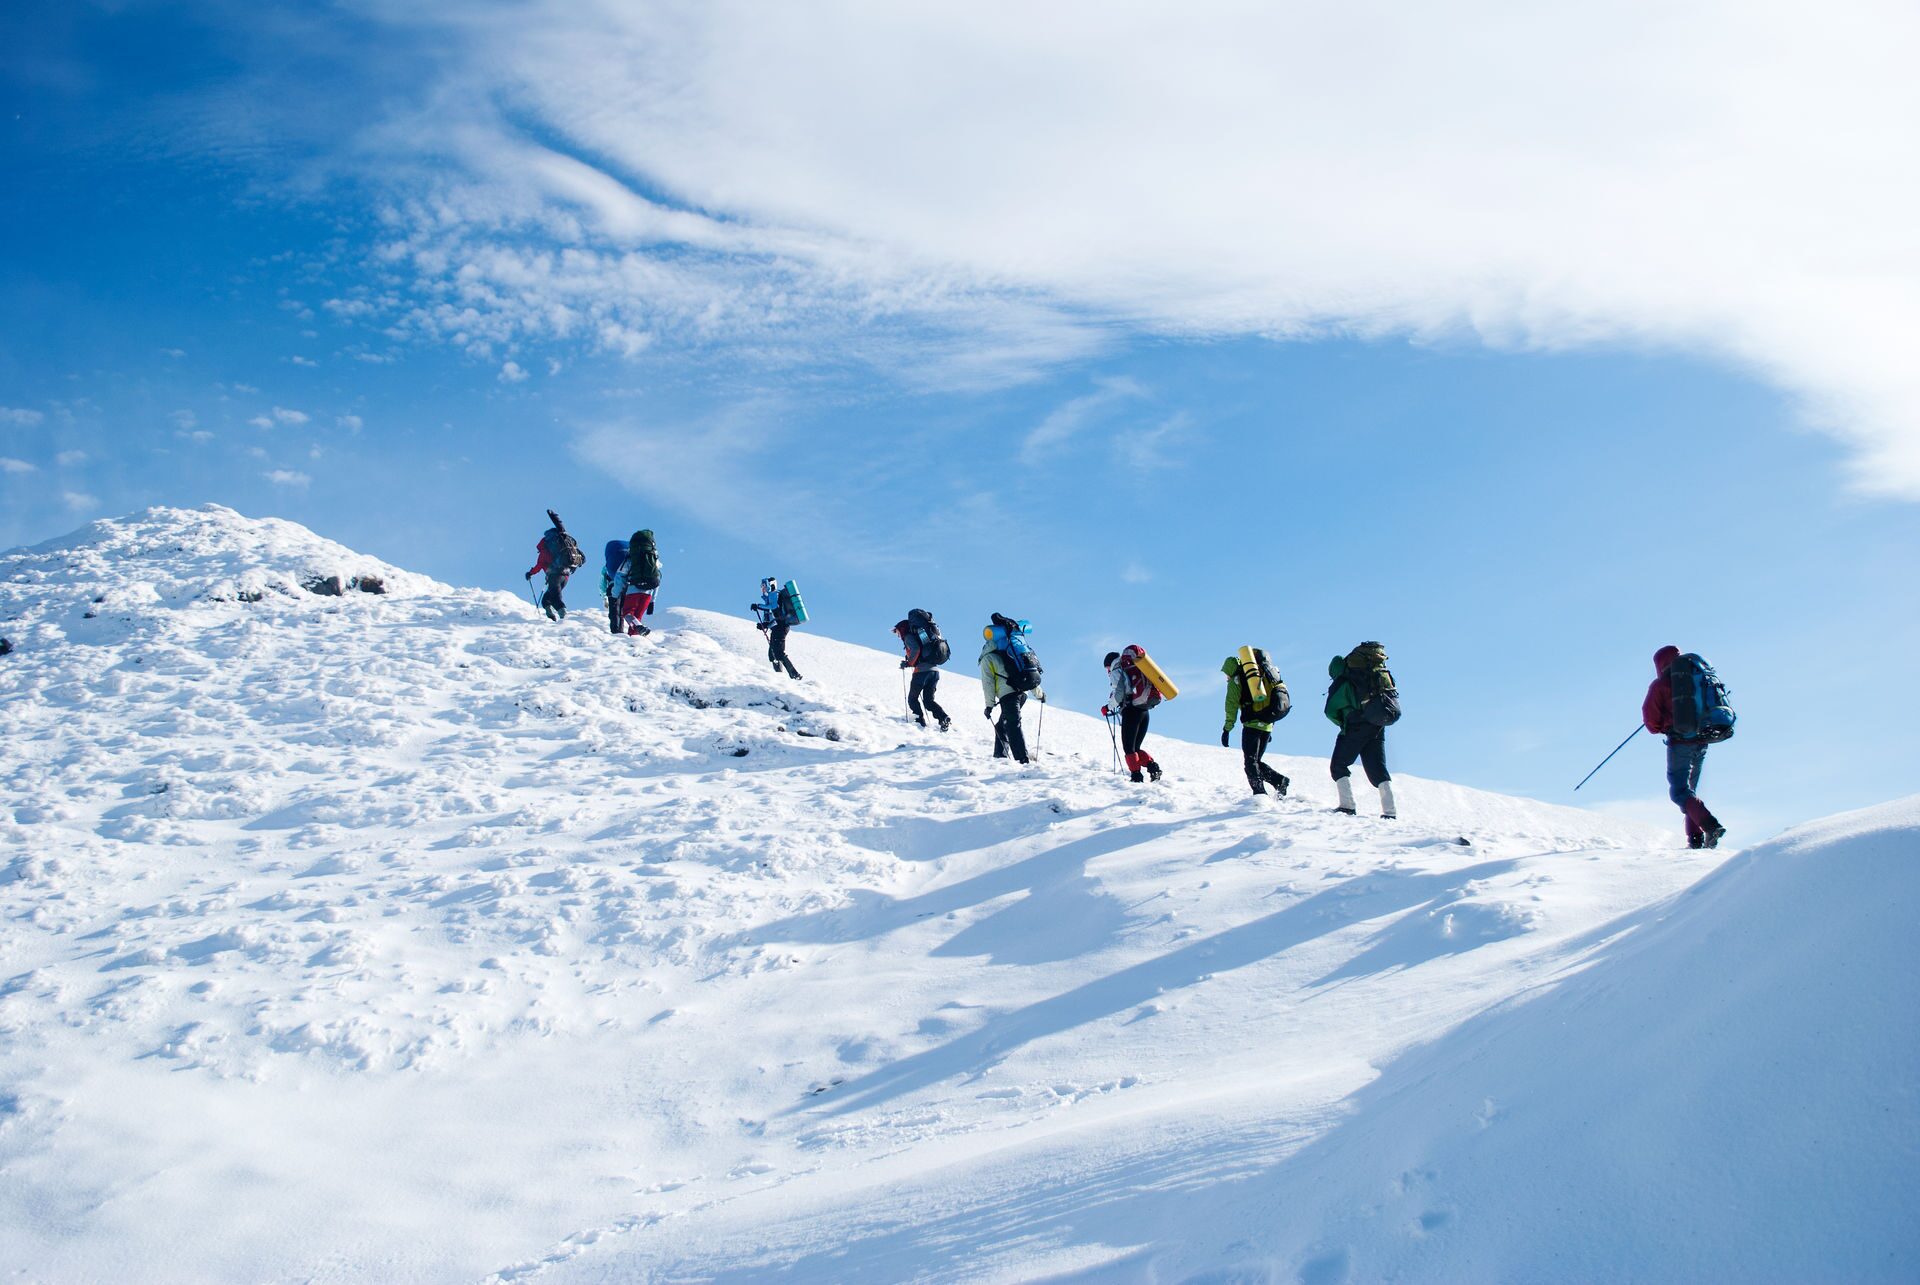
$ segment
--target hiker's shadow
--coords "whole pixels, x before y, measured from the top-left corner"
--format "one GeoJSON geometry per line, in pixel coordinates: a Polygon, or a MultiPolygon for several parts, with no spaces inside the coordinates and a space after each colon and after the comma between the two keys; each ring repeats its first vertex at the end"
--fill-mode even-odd
{"type": "MultiPolygon", "coordinates": [[[[813,1101],[828,1114],[846,1114],[892,1100],[952,1077],[977,1075],[1028,1043],[1122,1012],[1213,975],[1245,967],[1351,924],[1419,906],[1442,896],[1469,881],[1496,877],[1517,867],[1520,857],[1441,871],[1378,871],[1358,876],[1273,913],[1198,940],[1158,958],[1137,964],[1053,997],[995,1017],[978,1030],[876,1070],[837,1089],[832,1098],[813,1101]]],[[[1114,837],[1110,831],[1079,842],[1083,844],[1114,837]]]]}

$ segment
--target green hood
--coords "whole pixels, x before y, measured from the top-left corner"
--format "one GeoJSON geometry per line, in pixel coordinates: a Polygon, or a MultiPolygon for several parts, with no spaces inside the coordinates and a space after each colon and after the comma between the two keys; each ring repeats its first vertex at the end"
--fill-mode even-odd
{"type": "Polygon", "coordinates": [[[1231,677],[1238,676],[1240,672],[1240,663],[1237,655],[1227,657],[1223,663],[1220,670],[1223,674],[1231,677]]]}

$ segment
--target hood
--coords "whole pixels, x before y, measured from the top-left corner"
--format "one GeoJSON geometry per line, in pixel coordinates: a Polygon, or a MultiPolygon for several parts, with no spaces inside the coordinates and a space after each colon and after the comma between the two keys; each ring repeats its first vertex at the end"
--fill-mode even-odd
{"type": "Polygon", "coordinates": [[[1220,672],[1230,677],[1237,677],[1240,672],[1240,663],[1237,655],[1227,657],[1220,668],[1220,672]]]}
{"type": "Polygon", "coordinates": [[[1660,648],[1654,655],[1654,663],[1657,673],[1664,673],[1681,654],[1680,649],[1673,645],[1667,645],[1660,648]]]}
{"type": "Polygon", "coordinates": [[[1346,658],[1342,656],[1335,656],[1330,662],[1328,669],[1329,676],[1336,679],[1342,676],[1346,671],[1346,658]]]}

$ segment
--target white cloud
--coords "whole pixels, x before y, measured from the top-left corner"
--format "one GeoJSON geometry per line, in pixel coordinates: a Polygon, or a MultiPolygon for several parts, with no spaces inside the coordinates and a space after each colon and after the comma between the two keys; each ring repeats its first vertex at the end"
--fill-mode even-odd
{"type": "Polygon", "coordinates": [[[161,354],[170,358],[177,359],[183,358],[187,355],[185,350],[175,347],[159,349],[161,354]]]}
{"type": "Polygon", "coordinates": [[[335,422],[337,427],[344,429],[352,433],[359,433],[365,424],[361,416],[352,414],[337,415],[335,422]]]}
{"type": "Polygon", "coordinates": [[[299,355],[295,355],[290,358],[291,363],[297,366],[312,368],[317,367],[318,362],[312,359],[299,355]]]}
{"type": "Polygon", "coordinates": [[[259,415],[251,418],[247,421],[249,425],[262,429],[270,429],[274,427],[274,419],[267,415],[259,415]]]}
{"type": "Polygon", "coordinates": [[[55,457],[55,463],[62,467],[75,467],[85,463],[89,457],[85,451],[75,449],[59,452],[55,457]]]}
{"type": "Polygon", "coordinates": [[[292,425],[298,425],[307,423],[310,417],[305,413],[298,410],[275,406],[272,410],[274,420],[281,424],[292,425]]]}
{"type": "Polygon", "coordinates": [[[1027,434],[1022,443],[1021,458],[1023,463],[1033,464],[1065,447],[1071,439],[1098,422],[1124,403],[1145,397],[1147,392],[1134,380],[1123,378],[1100,380],[1096,391],[1069,400],[1051,412],[1027,434]]]}
{"type": "Polygon", "coordinates": [[[1122,579],[1124,583],[1136,585],[1148,583],[1153,579],[1151,572],[1143,565],[1137,562],[1130,562],[1124,569],[1122,573],[1122,579]]]}
{"type": "Polygon", "coordinates": [[[19,459],[8,457],[0,457],[0,472],[9,475],[18,475],[37,471],[36,466],[28,462],[19,459]]]}
{"type": "Polygon", "coordinates": [[[206,430],[177,430],[175,436],[198,443],[203,443],[213,440],[215,435],[211,432],[206,430]]]}
{"type": "Polygon", "coordinates": [[[510,383],[522,382],[529,378],[528,373],[514,361],[510,360],[503,364],[498,374],[498,378],[501,382],[510,383]]]}
{"type": "Polygon", "coordinates": [[[261,476],[275,485],[296,488],[306,488],[312,480],[307,474],[285,468],[268,471],[261,476]]]}
{"type": "Polygon", "coordinates": [[[1894,0],[1836,0],[1815,14],[1783,0],[1634,0],[1607,6],[1330,6],[1291,0],[1170,6],[1052,5],[878,6],[855,0],[782,8],[725,0],[690,7],[553,0],[448,23],[449,70],[428,115],[393,121],[371,141],[398,162],[386,260],[412,283],[396,334],[437,338],[482,355],[532,335],[632,354],[669,342],[847,350],[933,381],[1000,380],[1098,348],[1107,328],[1191,336],[1468,338],[1504,348],[1651,347],[1704,355],[1754,372],[1799,396],[1812,422],[1849,444],[1863,489],[1920,498],[1920,176],[1911,160],[1920,78],[1910,74],[1920,10],[1894,0]]]}
{"type": "Polygon", "coordinates": [[[188,430],[197,426],[197,415],[192,410],[183,408],[173,412],[169,415],[169,419],[179,430],[188,430]]]}
{"type": "Polygon", "coordinates": [[[245,394],[256,394],[260,391],[257,387],[246,384],[237,383],[231,386],[234,391],[245,394]]]}
{"type": "Polygon", "coordinates": [[[44,421],[44,413],[38,410],[0,406],[0,423],[28,427],[38,425],[44,421]]]}
{"type": "Polygon", "coordinates": [[[87,493],[70,490],[62,491],[62,500],[68,509],[79,512],[97,508],[99,504],[98,498],[87,493]]]}

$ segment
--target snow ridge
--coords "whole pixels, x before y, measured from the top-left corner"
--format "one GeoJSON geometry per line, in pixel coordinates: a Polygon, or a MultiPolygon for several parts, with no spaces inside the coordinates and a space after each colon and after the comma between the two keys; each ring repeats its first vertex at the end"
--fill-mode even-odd
{"type": "MultiPolygon", "coordinates": [[[[1298,787],[1284,802],[1248,799],[1234,752],[1168,743],[1166,785],[1142,790],[1113,775],[1101,720],[1050,709],[1035,768],[993,762],[963,657],[941,688],[957,728],[946,737],[905,720],[896,657],[798,632],[789,646],[806,682],[776,677],[747,621],[666,609],[651,639],[612,638],[590,609],[554,628],[513,595],[447,587],[280,523],[210,507],[148,512],[0,557],[0,627],[21,649],[0,663],[9,752],[0,776],[0,1240],[36,1276],[447,1280],[594,1277],[972,1278],[1097,1270],[1160,1276],[1244,1260],[1259,1212],[1197,1226],[1178,1193],[1285,1164],[1335,1127],[1383,1065],[1498,1005],[1584,967],[1717,860],[1601,816],[1407,778],[1399,824],[1334,816],[1322,762],[1278,759],[1298,787]],[[1109,1219],[1115,1182],[1137,1194],[1109,1219]],[[304,587],[336,576],[342,597],[304,587]]],[[[1298,1271],[1318,1254],[1262,1232],[1276,1270],[1298,1271]]]]}

